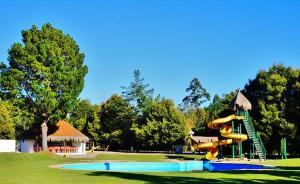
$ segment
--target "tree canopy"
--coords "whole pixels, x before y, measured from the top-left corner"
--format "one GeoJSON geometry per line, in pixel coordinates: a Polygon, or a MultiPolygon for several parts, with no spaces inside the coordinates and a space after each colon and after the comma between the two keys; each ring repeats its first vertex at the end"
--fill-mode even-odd
{"type": "MultiPolygon", "coordinates": [[[[280,147],[280,139],[284,137],[289,139],[290,144],[300,144],[296,142],[300,138],[295,136],[299,133],[299,114],[297,110],[300,106],[296,99],[300,100],[298,95],[297,97],[297,90],[300,91],[296,84],[299,84],[299,71],[279,64],[280,65],[274,65],[267,71],[261,71],[256,75],[255,79],[249,81],[245,88],[246,94],[252,103],[253,105],[253,109],[251,113],[255,121],[255,125],[267,143],[267,147],[270,153],[274,151],[278,151],[280,147]]],[[[297,151],[291,148],[290,151],[297,151]]]]}
{"type": "Polygon", "coordinates": [[[183,104],[180,105],[181,109],[184,113],[186,117],[187,121],[186,122],[190,130],[193,129],[197,133],[202,132],[200,133],[204,133],[207,128],[206,127],[207,120],[207,115],[205,109],[200,107],[203,103],[210,99],[210,95],[207,91],[202,85],[198,78],[193,78],[190,82],[189,86],[186,88],[186,92],[189,93],[188,95],[183,98],[183,104]]]}
{"type": "Polygon", "coordinates": [[[204,88],[198,78],[193,78],[188,87],[186,90],[187,93],[190,93],[185,97],[183,99],[183,105],[184,109],[198,109],[201,105],[202,104],[208,100],[210,100],[210,95],[205,88],[204,88]]]}
{"type": "Polygon", "coordinates": [[[15,131],[13,119],[11,116],[8,105],[9,106],[10,106],[8,102],[0,101],[0,139],[11,139],[15,138],[15,131]]]}
{"type": "Polygon", "coordinates": [[[148,102],[152,100],[154,91],[154,89],[147,89],[149,86],[149,84],[144,84],[144,78],[141,77],[141,72],[138,70],[134,70],[134,78],[133,80],[128,87],[123,87],[125,86],[120,87],[124,90],[122,93],[123,97],[128,101],[133,103],[137,108],[137,109],[140,113],[146,106],[148,102]]]}
{"type": "Polygon", "coordinates": [[[95,105],[91,104],[89,100],[80,100],[76,105],[74,109],[70,112],[70,117],[68,120],[72,125],[86,135],[92,140],[95,142],[99,142],[102,134],[101,129],[100,119],[99,115],[100,111],[100,105],[95,104],[95,105]]]}
{"type": "Polygon", "coordinates": [[[185,118],[181,111],[176,108],[171,100],[163,99],[156,99],[151,103],[146,111],[145,110],[144,117],[147,122],[139,127],[135,127],[134,130],[137,137],[142,140],[143,144],[148,144],[153,150],[153,148],[161,150],[171,150],[173,146],[183,144],[187,135],[186,122],[185,118]]]}
{"type": "Polygon", "coordinates": [[[132,143],[132,134],[131,129],[132,125],[136,120],[136,113],[133,107],[125,100],[120,96],[115,94],[110,97],[106,102],[101,105],[101,110],[99,115],[103,133],[101,134],[103,142],[107,145],[114,146],[118,148],[129,148],[132,143]]]}
{"type": "MultiPolygon", "coordinates": [[[[84,59],[84,54],[80,52],[79,47],[71,36],[65,34],[48,23],[43,25],[41,29],[33,25],[31,29],[22,31],[22,39],[23,43],[14,43],[8,52],[8,56],[9,66],[1,66],[1,84],[3,96],[6,98],[15,99],[16,105],[23,106],[27,106],[29,111],[35,115],[35,122],[41,124],[53,123],[57,120],[65,117],[68,112],[70,112],[75,105],[78,97],[84,86],[84,77],[87,73],[88,69],[83,63],[84,59]]],[[[45,141],[45,135],[43,132],[43,149],[48,149],[45,141]]]]}

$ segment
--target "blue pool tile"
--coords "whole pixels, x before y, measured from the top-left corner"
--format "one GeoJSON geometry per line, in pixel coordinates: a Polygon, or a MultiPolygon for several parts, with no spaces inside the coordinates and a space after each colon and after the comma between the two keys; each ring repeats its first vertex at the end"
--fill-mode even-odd
{"type": "Polygon", "coordinates": [[[84,170],[108,171],[114,171],[137,172],[168,172],[189,171],[200,171],[204,170],[209,171],[221,171],[244,170],[256,170],[265,169],[266,167],[262,165],[243,164],[227,163],[219,163],[207,161],[189,161],[185,162],[109,162],[91,163],[69,164],[62,165],[61,168],[67,169],[84,170]]]}

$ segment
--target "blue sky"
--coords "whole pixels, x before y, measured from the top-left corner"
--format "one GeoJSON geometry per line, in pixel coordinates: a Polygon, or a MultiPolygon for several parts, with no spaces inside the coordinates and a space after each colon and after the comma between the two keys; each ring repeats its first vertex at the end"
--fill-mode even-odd
{"type": "Polygon", "coordinates": [[[146,81],[155,89],[155,93],[174,100],[177,105],[186,94],[185,90],[192,78],[197,77],[212,95],[227,93],[238,88],[242,88],[249,79],[254,77],[259,70],[266,69],[274,63],[282,63],[288,66],[300,67],[300,1],[289,1],[221,0],[217,1],[207,0],[196,1],[178,0],[161,0],[99,1],[50,1],[46,2],[38,1],[6,1],[0,2],[0,60],[6,62],[8,48],[15,42],[21,42],[21,30],[28,29],[34,24],[40,26],[47,22],[69,34],[77,41],[82,52],[86,54],[85,63],[89,68],[89,72],[86,77],[85,87],[80,97],[89,99],[94,103],[99,103],[110,97],[114,93],[121,93],[121,86],[128,85],[132,79],[133,70],[140,69],[146,81]]]}

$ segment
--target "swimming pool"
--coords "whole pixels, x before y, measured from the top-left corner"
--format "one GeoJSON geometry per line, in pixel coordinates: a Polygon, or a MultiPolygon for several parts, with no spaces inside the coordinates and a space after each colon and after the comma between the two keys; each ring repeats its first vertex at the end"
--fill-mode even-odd
{"type": "Polygon", "coordinates": [[[133,172],[170,172],[193,171],[201,171],[205,170],[210,171],[221,171],[244,170],[255,170],[268,169],[272,167],[268,166],[250,164],[246,164],[226,163],[219,163],[207,161],[188,161],[184,162],[105,162],[89,163],[67,164],[61,165],[60,168],[67,169],[82,170],[105,171],[110,171],[133,172]]]}

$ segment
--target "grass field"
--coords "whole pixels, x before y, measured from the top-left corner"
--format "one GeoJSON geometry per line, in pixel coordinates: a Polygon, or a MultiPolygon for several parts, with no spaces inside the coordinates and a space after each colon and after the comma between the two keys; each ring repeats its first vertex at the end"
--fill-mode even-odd
{"type": "Polygon", "coordinates": [[[169,155],[157,154],[153,155],[133,154],[101,154],[92,159],[72,158],[66,158],[44,153],[35,154],[15,153],[2,153],[0,156],[0,184],[22,183],[27,184],[43,183],[56,184],[65,183],[72,184],[83,183],[94,184],[92,183],[103,184],[107,183],[116,184],[133,184],[137,183],[156,184],[183,184],[206,183],[245,183],[249,184],[254,183],[273,183],[271,184],[287,183],[291,184],[296,183],[300,183],[300,159],[295,159],[267,161],[266,164],[270,164],[278,166],[278,169],[270,171],[251,171],[217,172],[194,172],[140,173],[103,172],[66,170],[50,168],[47,166],[55,164],[86,162],[98,160],[119,160],[142,161],[163,161],[171,159],[175,159],[188,160],[198,158],[200,156],[189,156],[169,155]]]}

